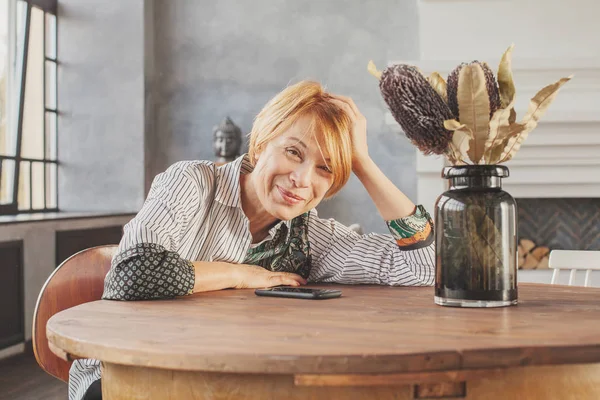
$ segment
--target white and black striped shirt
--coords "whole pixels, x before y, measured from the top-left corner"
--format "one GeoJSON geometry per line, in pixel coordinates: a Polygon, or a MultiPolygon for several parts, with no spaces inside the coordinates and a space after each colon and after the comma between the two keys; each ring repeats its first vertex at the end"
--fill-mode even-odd
{"type": "MultiPolygon", "coordinates": [[[[127,224],[110,272],[106,278],[104,298],[120,299],[159,298],[190,293],[194,285],[193,267],[190,262],[195,260],[243,263],[252,247],[249,222],[242,209],[240,197],[240,174],[251,173],[252,167],[245,155],[232,162],[219,167],[209,161],[186,161],[177,163],[155,178],[145,203],[136,217],[127,224]],[[152,256],[144,275],[148,281],[136,281],[131,271],[138,267],[126,261],[149,252],[164,252],[160,257],[152,256]],[[169,287],[160,287],[158,282],[171,282],[169,287]]],[[[360,235],[333,219],[320,219],[315,209],[310,211],[307,220],[307,238],[310,250],[310,265],[309,282],[331,282],[347,284],[375,284],[412,286],[433,284],[435,263],[431,220],[423,208],[418,220],[413,216],[387,222],[391,235],[373,234],[360,235]],[[416,231],[421,239],[406,247],[399,246],[406,237],[407,232],[416,231]]],[[[95,360],[77,360],[70,370],[69,400],[80,400],[92,382],[100,378],[100,363],[95,360]]],[[[282,221],[270,229],[266,242],[275,237],[283,225],[290,227],[291,221],[282,221]]]]}

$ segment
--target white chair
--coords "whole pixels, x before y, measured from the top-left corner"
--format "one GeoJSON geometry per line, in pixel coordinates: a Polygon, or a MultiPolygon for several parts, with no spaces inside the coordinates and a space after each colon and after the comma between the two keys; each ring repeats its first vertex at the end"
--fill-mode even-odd
{"type": "Polygon", "coordinates": [[[572,287],[575,276],[577,270],[586,270],[584,286],[588,288],[590,281],[590,277],[592,270],[600,271],[600,251],[562,250],[554,250],[550,252],[549,264],[549,268],[554,269],[551,284],[556,284],[560,270],[563,269],[570,270],[570,273],[568,285],[572,287]]]}

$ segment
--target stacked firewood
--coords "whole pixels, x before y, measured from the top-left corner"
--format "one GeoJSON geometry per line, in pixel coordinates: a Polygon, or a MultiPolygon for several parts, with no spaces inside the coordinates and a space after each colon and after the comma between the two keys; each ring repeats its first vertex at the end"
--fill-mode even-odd
{"type": "Polygon", "coordinates": [[[545,269],[549,268],[549,258],[550,248],[543,246],[537,246],[532,240],[526,239],[520,239],[518,247],[518,269],[545,269]]]}

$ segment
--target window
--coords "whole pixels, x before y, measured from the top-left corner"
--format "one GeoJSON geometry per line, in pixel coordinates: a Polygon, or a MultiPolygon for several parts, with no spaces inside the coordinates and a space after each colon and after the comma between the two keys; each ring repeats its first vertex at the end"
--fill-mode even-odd
{"type": "Polygon", "coordinates": [[[56,0],[0,0],[0,214],[57,211],[58,198],[57,193],[58,158],[57,145],[57,39],[56,0]]]}

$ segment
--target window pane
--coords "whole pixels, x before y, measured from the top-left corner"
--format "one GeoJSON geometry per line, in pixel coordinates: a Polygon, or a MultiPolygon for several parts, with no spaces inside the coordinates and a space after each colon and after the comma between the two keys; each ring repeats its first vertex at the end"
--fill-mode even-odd
{"type": "Polygon", "coordinates": [[[29,210],[31,207],[30,197],[31,193],[30,176],[30,162],[21,162],[20,165],[19,179],[19,183],[18,210],[29,210]]]}
{"type": "Polygon", "coordinates": [[[2,160],[1,170],[0,185],[0,204],[8,204],[12,203],[13,198],[14,178],[15,160],[2,160]]]}
{"type": "Polygon", "coordinates": [[[8,107],[8,95],[9,61],[9,22],[8,17],[9,13],[8,4],[8,0],[0,0],[0,154],[6,154],[7,119],[8,107]]]}
{"type": "Polygon", "coordinates": [[[37,163],[32,163],[32,209],[43,209],[44,207],[44,164],[40,162],[35,162],[37,163]]]}
{"type": "Polygon", "coordinates": [[[23,118],[22,157],[43,159],[44,150],[43,145],[43,121],[44,115],[43,82],[44,65],[43,54],[43,11],[32,6],[31,13],[31,21],[29,37],[28,57],[27,64],[27,76],[25,92],[25,104],[23,118]]]}
{"type": "Polygon", "coordinates": [[[46,13],[45,22],[46,20],[45,32],[46,36],[45,40],[46,46],[45,48],[46,52],[46,56],[50,58],[56,59],[56,18],[53,14],[46,13]]]}
{"type": "Polygon", "coordinates": [[[57,208],[57,165],[52,163],[47,163],[46,166],[46,208],[57,208]]]}
{"type": "Polygon", "coordinates": [[[17,119],[22,92],[20,92],[21,86],[25,44],[25,29],[27,13],[27,3],[23,1],[16,1],[16,8],[12,9],[11,5],[15,5],[12,1],[0,0],[8,2],[8,40],[9,44],[7,53],[8,57],[8,67],[6,85],[7,105],[6,114],[5,137],[0,139],[1,146],[5,155],[16,156],[17,134],[17,119]],[[11,20],[12,16],[16,17],[11,20]]]}
{"type": "Polygon", "coordinates": [[[11,11],[8,0],[0,0],[0,154],[7,155],[14,155],[15,151],[15,140],[14,135],[11,135],[11,122],[10,118],[11,112],[11,108],[15,105],[9,100],[12,99],[11,93],[13,81],[12,78],[11,54],[14,50],[11,46],[11,37],[14,41],[14,30],[15,28],[14,21],[9,18],[11,11]]]}
{"type": "MultiPolygon", "coordinates": [[[[53,61],[57,56],[57,21],[56,17],[28,4],[22,0],[0,0],[0,155],[17,156],[36,159],[57,159],[57,114],[53,112],[46,112],[45,108],[56,109],[57,105],[57,64],[53,61]],[[20,139],[21,154],[17,154],[18,114],[21,103],[23,105],[22,126],[22,135],[20,139]],[[22,73],[26,73],[26,84],[21,94],[21,83],[25,80],[22,73]],[[27,25],[28,12],[31,17],[27,25]],[[23,69],[25,59],[28,65],[23,69]],[[29,40],[25,42],[26,32],[29,40]],[[28,33],[24,30],[29,27],[28,33]]],[[[18,193],[17,206],[20,211],[38,210],[57,208],[57,164],[53,163],[7,160],[0,160],[0,204],[12,204],[14,184],[18,182],[18,193]],[[17,165],[20,173],[15,174],[17,165]]]]}
{"type": "Polygon", "coordinates": [[[56,90],[56,63],[50,61],[46,61],[45,65],[45,69],[46,99],[46,107],[52,109],[56,109],[56,99],[57,95],[56,90]]]}
{"type": "Polygon", "coordinates": [[[16,3],[16,9],[17,19],[16,17],[17,27],[16,25],[17,32],[22,32],[24,29],[26,12],[27,8],[27,3],[24,1],[18,0],[16,3]]]}
{"type": "Polygon", "coordinates": [[[52,112],[46,112],[45,130],[45,134],[46,148],[45,155],[46,159],[56,160],[57,156],[57,141],[56,132],[57,122],[56,113],[52,112]]]}

